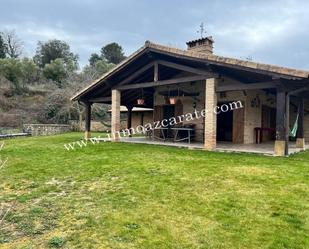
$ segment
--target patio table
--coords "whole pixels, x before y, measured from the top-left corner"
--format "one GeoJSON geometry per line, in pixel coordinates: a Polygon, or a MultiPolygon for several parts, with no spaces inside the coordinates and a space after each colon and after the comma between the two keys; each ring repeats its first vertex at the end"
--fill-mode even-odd
{"type": "Polygon", "coordinates": [[[180,142],[178,141],[188,140],[189,145],[191,142],[191,132],[195,131],[194,130],[193,128],[188,128],[180,127],[178,128],[171,128],[171,129],[176,131],[174,137],[174,142],[180,142]],[[179,131],[187,131],[188,133],[187,137],[177,139],[179,131]]]}
{"type": "Polygon", "coordinates": [[[164,130],[168,130],[168,128],[158,127],[159,128],[154,128],[152,134],[152,139],[154,140],[155,138],[161,140],[166,141],[166,139],[167,139],[165,135],[164,130]],[[155,130],[160,130],[160,132],[162,136],[162,139],[160,136],[156,136],[155,134],[155,130]]]}

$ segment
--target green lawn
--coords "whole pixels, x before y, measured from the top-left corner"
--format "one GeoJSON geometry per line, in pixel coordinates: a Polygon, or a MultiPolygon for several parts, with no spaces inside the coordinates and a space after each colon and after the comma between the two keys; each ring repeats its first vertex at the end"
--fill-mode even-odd
{"type": "Polygon", "coordinates": [[[7,164],[0,171],[0,221],[7,209],[11,206],[0,225],[0,248],[133,248],[157,249],[162,248],[249,248],[309,248],[309,152],[294,155],[289,158],[279,158],[245,154],[212,153],[208,152],[168,147],[117,143],[102,143],[70,151],[65,150],[63,144],[74,141],[82,136],[80,132],[65,135],[5,140],[5,145],[1,152],[1,159],[8,157],[7,164]]]}

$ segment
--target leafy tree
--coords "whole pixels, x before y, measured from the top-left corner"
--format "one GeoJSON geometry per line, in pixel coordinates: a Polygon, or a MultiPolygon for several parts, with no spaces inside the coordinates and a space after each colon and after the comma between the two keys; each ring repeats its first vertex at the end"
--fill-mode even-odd
{"type": "Polygon", "coordinates": [[[19,39],[14,30],[9,30],[11,31],[5,31],[2,33],[2,37],[4,41],[6,54],[11,58],[18,58],[22,53],[23,42],[19,39]]]}
{"type": "Polygon", "coordinates": [[[85,66],[83,70],[83,73],[86,79],[91,80],[93,80],[101,76],[105,73],[112,69],[115,65],[107,62],[103,60],[99,60],[92,66],[85,66]]]}
{"type": "Polygon", "coordinates": [[[115,68],[115,64],[104,62],[106,61],[100,60],[95,63],[94,68],[98,75],[101,76],[105,73],[112,69],[114,66],[115,68]]]}
{"type": "Polygon", "coordinates": [[[2,36],[2,33],[0,33],[0,59],[2,59],[6,57],[6,45],[2,36]]]}
{"type": "Polygon", "coordinates": [[[32,84],[40,79],[41,71],[41,69],[36,65],[32,59],[28,58],[24,58],[21,62],[20,60],[20,68],[22,76],[23,86],[25,86],[25,84],[32,84]]]}
{"type": "Polygon", "coordinates": [[[57,59],[62,59],[65,64],[70,71],[74,71],[74,70],[78,69],[78,55],[77,55],[72,52],[71,53],[70,46],[64,41],[53,39],[55,40],[50,40],[46,42],[38,42],[38,43],[35,56],[34,55],[34,60],[40,67],[44,68],[45,65],[48,64],[57,59]]]}
{"type": "Polygon", "coordinates": [[[43,71],[44,76],[48,79],[50,79],[56,82],[59,87],[63,87],[63,86],[68,75],[68,71],[65,63],[63,59],[58,58],[50,62],[49,64],[45,64],[43,71]]]}
{"type": "Polygon", "coordinates": [[[19,80],[22,74],[20,69],[20,65],[18,60],[10,58],[5,58],[7,59],[1,59],[0,62],[0,74],[2,75],[8,80],[14,83],[18,83],[19,80]]]}
{"type": "Polygon", "coordinates": [[[1,76],[7,79],[14,87],[14,93],[18,93],[17,94],[21,93],[21,87],[25,88],[26,85],[32,83],[36,82],[40,79],[41,71],[39,67],[34,63],[32,59],[25,58],[21,60],[10,58],[6,58],[4,59],[0,59],[0,76],[1,76]]]}
{"type": "Polygon", "coordinates": [[[14,89],[14,93],[20,94],[21,93],[20,82],[20,78],[22,77],[22,73],[20,68],[20,64],[18,60],[11,58],[8,58],[4,59],[0,59],[0,74],[13,84],[14,89]]]}
{"type": "Polygon", "coordinates": [[[96,53],[92,53],[89,59],[89,62],[90,66],[94,66],[97,61],[101,60],[101,57],[96,53]]]}
{"type": "Polygon", "coordinates": [[[121,62],[121,61],[125,59],[124,53],[122,47],[117,43],[113,42],[113,43],[108,44],[101,49],[101,55],[102,59],[106,59],[109,63],[117,64],[121,62]]]}

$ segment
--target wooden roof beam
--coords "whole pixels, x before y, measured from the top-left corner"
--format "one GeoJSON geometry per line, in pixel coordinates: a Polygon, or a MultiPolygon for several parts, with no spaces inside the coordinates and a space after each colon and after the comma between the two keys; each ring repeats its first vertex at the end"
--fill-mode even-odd
{"type": "Polygon", "coordinates": [[[216,92],[236,91],[249,90],[268,89],[273,88],[277,88],[278,82],[279,81],[270,81],[268,82],[264,82],[248,84],[237,84],[229,85],[219,86],[216,88],[216,92]]]}
{"type": "Polygon", "coordinates": [[[154,67],[155,63],[154,62],[150,62],[152,63],[149,63],[139,69],[132,74],[128,77],[126,78],[116,85],[117,86],[119,86],[129,83],[138,76],[140,75],[152,67],[154,67]]]}
{"type": "Polygon", "coordinates": [[[159,81],[153,82],[148,82],[131,84],[127,85],[119,86],[114,87],[113,89],[123,90],[136,89],[143,88],[156,87],[166,85],[170,85],[175,84],[188,82],[195,81],[204,80],[208,78],[210,78],[210,76],[207,76],[200,75],[196,76],[193,76],[177,78],[166,80],[159,81]]]}
{"type": "Polygon", "coordinates": [[[176,69],[182,71],[190,72],[191,73],[201,75],[208,75],[211,73],[207,71],[206,70],[194,68],[189,66],[187,66],[180,64],[166,61],[160,60],[158,60],[157,63],[164,66],[176,69]]]}
{"type": "Polygon", "coordinates": [[[111,100],[111,96],[107,96],[109,97],[100,97],[92,98],[88,99],[88,101],[93,103],[110,102],[111,100]]]}

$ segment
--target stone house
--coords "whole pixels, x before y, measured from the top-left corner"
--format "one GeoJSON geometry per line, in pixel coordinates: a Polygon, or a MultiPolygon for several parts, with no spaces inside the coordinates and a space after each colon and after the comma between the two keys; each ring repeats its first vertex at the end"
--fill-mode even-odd
{"type": "MultiPolygon", "coordinates": [[[[120,119],[121,105],[126,106],[128,118],[127,128],[133,127],[132,118],[132,109],[136,106],[153,109],[152,121],[159,121],[205,109],[209,111],[204,117],[192,120],[185,119],[176,126],[170,126],[164,129],[184,132],[193,131],[195,143],[205,150],[217,150],[223,143],[225,148],[237,148],[241,145],[249,147],[258,144],[272,146],[271,153],[275,155],[287,155],[292,152],[306,149],[305,141],[309,139],[309,77],[309,72],[305,71],[214,55],[213,50],[214,41],[211,36],[187,42],[187,51],[153,43],[146,41],[144,46],[138,50],[106,74],[75,95],[71,100],[83,102],[87,111],[85,130],[86,139],[90,136],[90,122],[91,104],[96,103],[112,104],[112,131],[116,134],[120,129],[120,119]],[[241,103],[242,108],[217,112],[208,110],[220,110],[230,103],[241,103]],[[294,127],[294,136],[289,138],[289,132],[294,127]]],[[[157,137],[162,140],[161,131],[153,131],[153,137],[157,137]],[[160,135],[155,136],[156,132],[160,135]]],[[[121,136],[114,136],[113,141],[121,141],[121,136]]],[[[174,141],[185,141],[175,139],[174,141]]]]}

